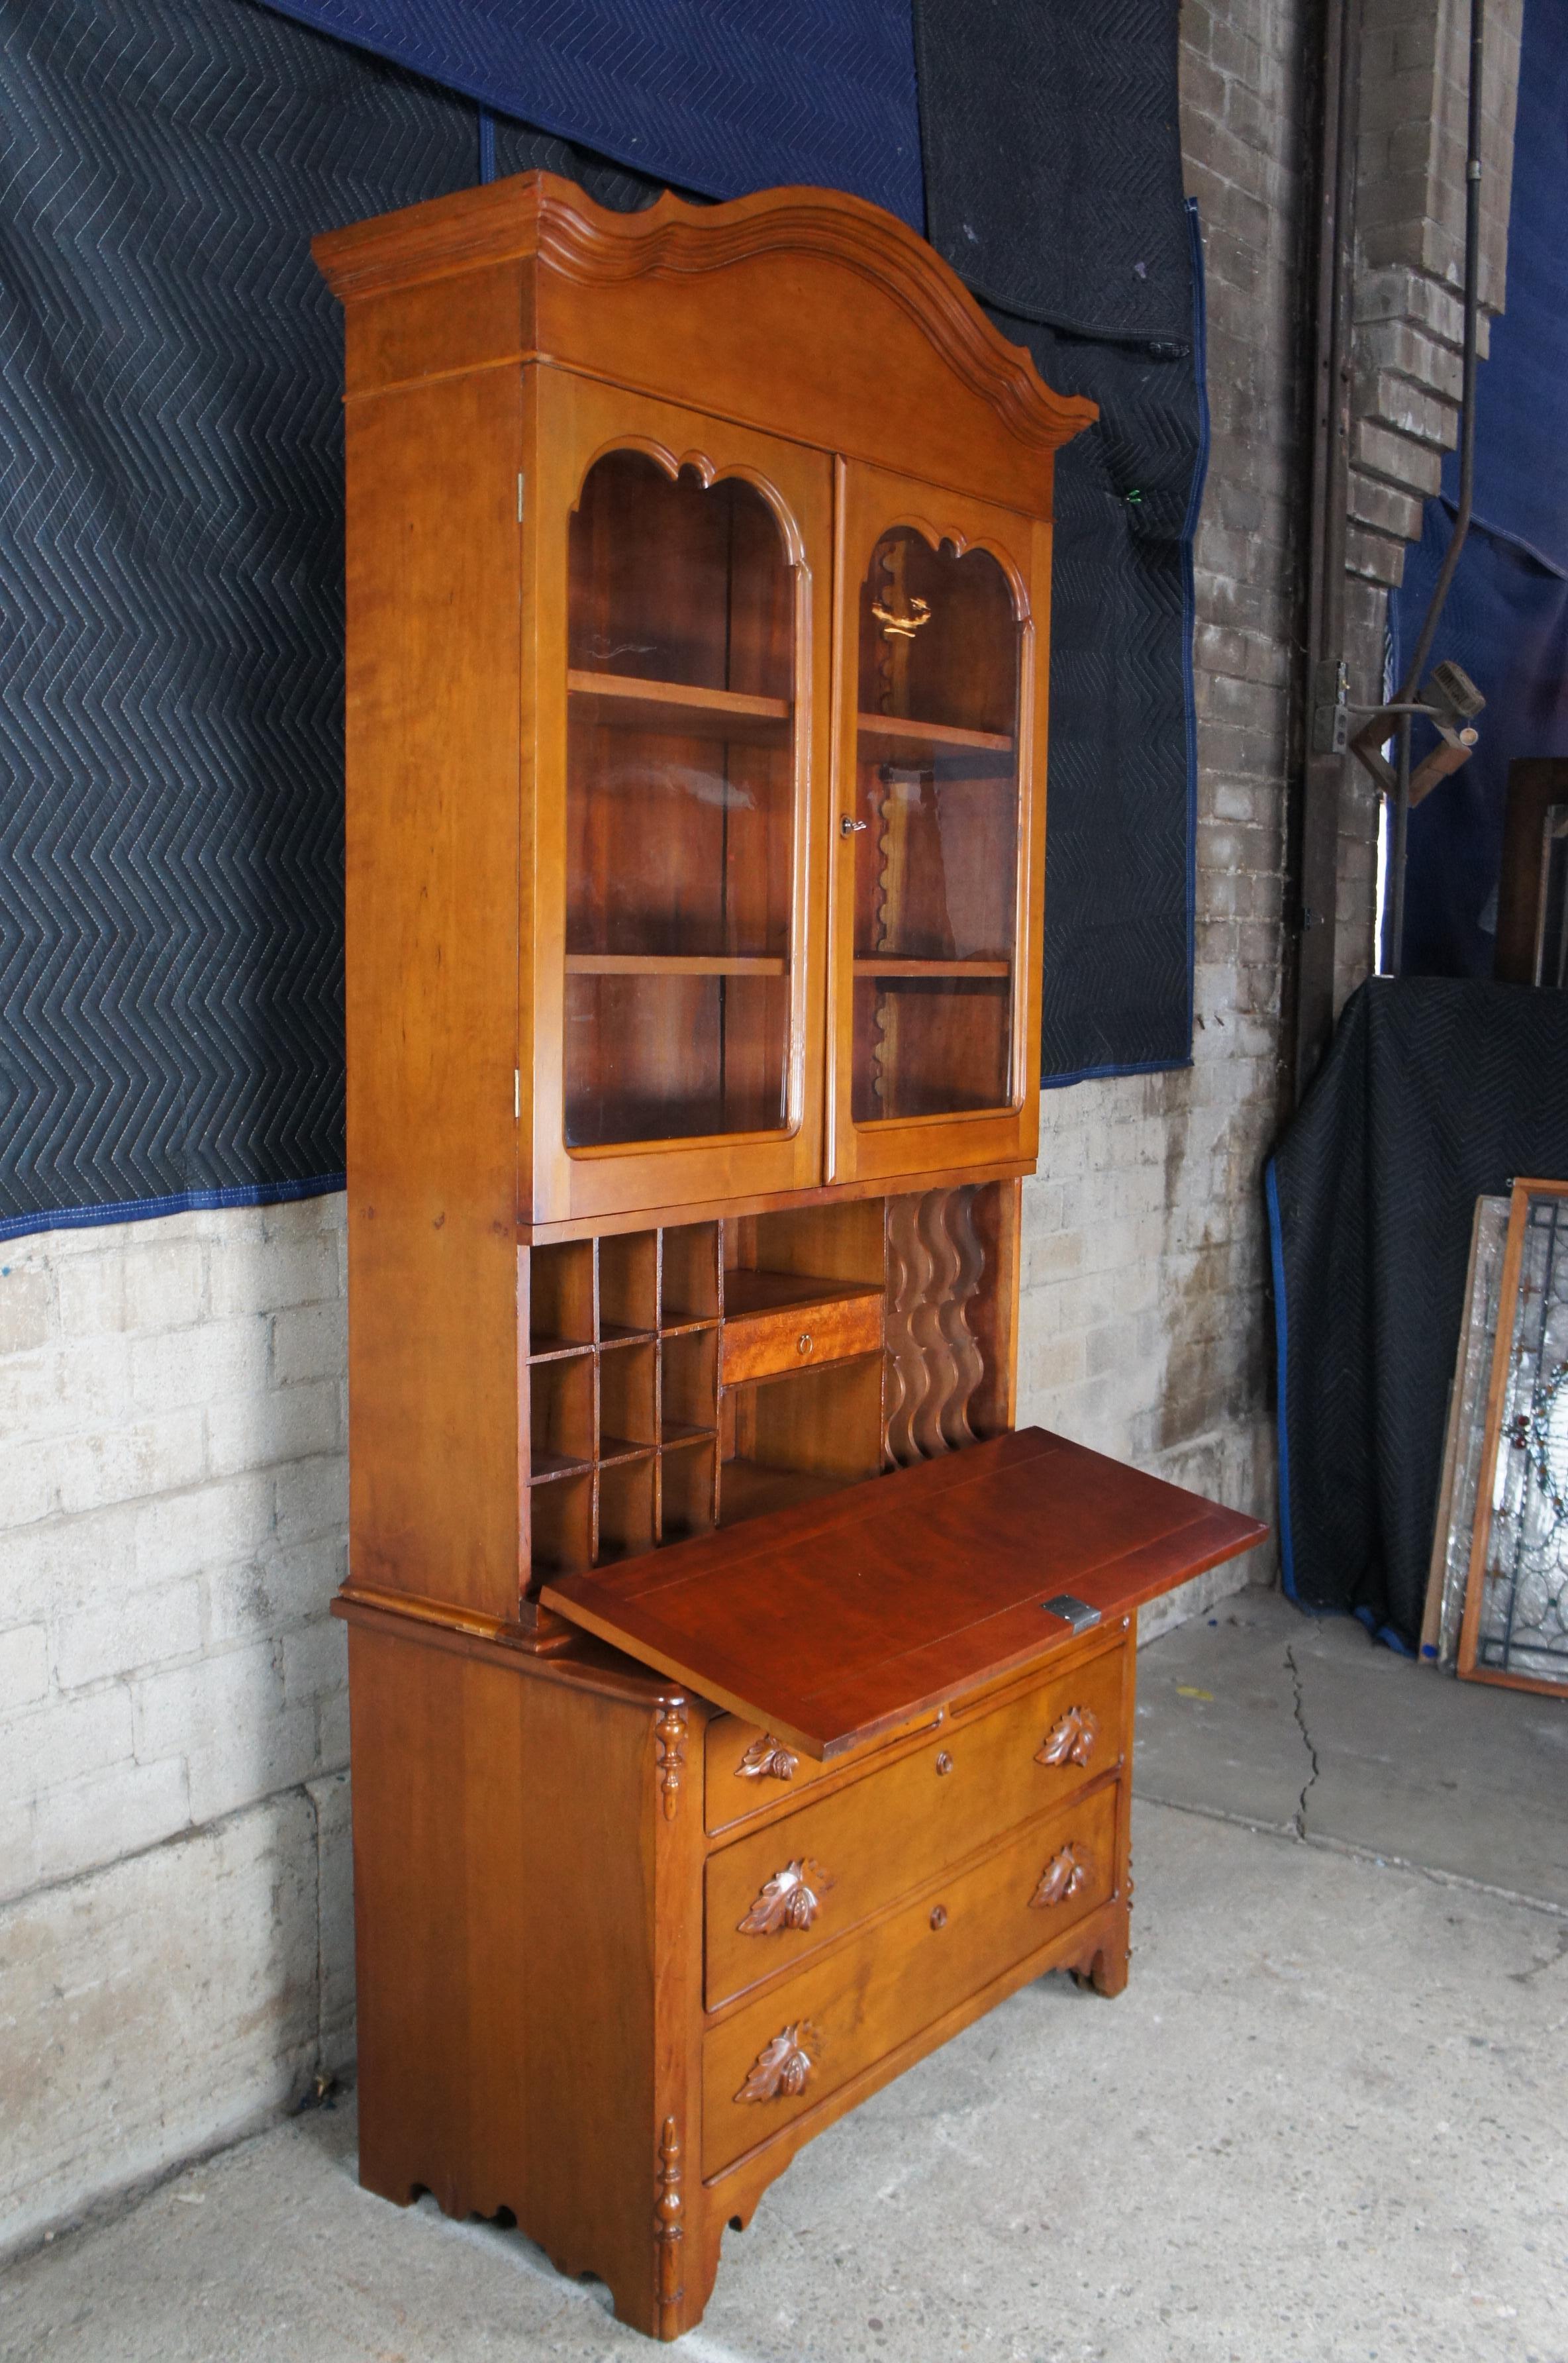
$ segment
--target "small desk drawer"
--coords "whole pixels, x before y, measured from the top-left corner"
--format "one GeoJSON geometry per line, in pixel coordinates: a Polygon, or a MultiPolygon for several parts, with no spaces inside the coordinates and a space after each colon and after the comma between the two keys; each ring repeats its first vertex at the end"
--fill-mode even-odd
{"type": "MultiPolygon", "coordinates": [[[[1059,1805],[1121,1761],[1124,1642],[963,1724],[939,1726],[923,1745],[852,1781],[711,1854],[706,1867],[705,1987],[710,2010],[843,1934],[864,1918],[1021,1823],[1059,1805]]],[[[726,1752],[734,1755],[742,1725],[726,1752]]],[[[812,1759],[801,1758],[797,1781],[812,1759]]],[[[766,1774],[755,1785],[775,1786],[766,1774]]]]}
{"type": "Polygon", "coordinates": [[[812,1758],[758,1725],[733,1714],[715,1715],[707,1723],[705,1743],[704,1816],[708,1832],[719,1833],[794,1796],[826,1777],[873,1766],[893,1743],[925,1728],[935,1729],[944,1723],[944,1711],[933,1709],[863,1750],[859,1758],[853,1755],[824,1762],[812,1758]]]}
{"type": "Polygon", "coordinates": [[[806,1788],[838,1767],[813,1759],[799,1748],[732,1714],[712,1718],[706,1728],[704,1795],[705,1825],[710,1832],[722,1829],[806,1788]]]}
{"type": "Polygon", "coordinates": [[[850,1298],[757,1313],[725,1320],[721,1330],[721,1381],[727,1387],[881,1349],[883,1339],[883,1304],[880,1295],[866,1294],[850,1298]]]}
{"type": "Polygon", "coordinates": [[[850,1941],[821,1956],[705,2036],[702,2173],[708,2178],[723,2169],[1018,1962],[1054,1942],[1117,1892],[1115,1783],[1057,1815],[1030,1825],[996,1852],[850,1941]]]}

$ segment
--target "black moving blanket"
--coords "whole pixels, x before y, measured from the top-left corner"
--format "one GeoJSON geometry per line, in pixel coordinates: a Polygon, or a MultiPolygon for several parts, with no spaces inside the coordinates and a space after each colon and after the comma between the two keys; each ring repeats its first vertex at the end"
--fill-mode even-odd
{"type": "Polygon", "coordinates": [[[1523,1177],[1568,1179],[1568,994],[1463,980],[1374,979],[1347,1004],[1328,1059],[1270,1164],[1267,1179],[1276,1304],[1282,1559],[1286,1591],[1309,1609],[1352,1611],[1400,1647],[1418,1647],[1441,1473],[1447,1396],[1458,1342],[1474,1200],[1523,1177]]]}
{"type": "Polygon", "coordinates": [[[1047,1081],[1185,1064],[1190,1059],[1195,749],[1191,688],[1191,549],[1207,449],[1200,271],[1194,226],[1183,196],[1177,95],[1178,11],[1165,0],[1127,0],[1088,8],[1079,0],[916,0],[915,21],[929,236],[1012,341],[1027,345],[1048,384],[1098,401],[1101,419],[1057,458],[1042,1074],[1047,1081]]]}
{"type": "MultiPolygon", "coordinates": [[[[342,1161],[340,320],[307,250],[311,233],[472,183],[480,169],[479,119],[470,102],[245,0],[0,0],[5,176],[0,218],[0,407],[6,466],[0,568],[0,1234],[337,1187],[342,1161]]],[[[967,0],[923,6],[933,217],[942,245],[1058,385],[1099,400],[1103,422],[1066,453],[1060,481],[1044,1063],[1054,1074],[1182,1062],[1189,1053],[1190,901],[1187,522],[1202,427],[1176,135],[1176,13],[1162,0],[983,0],[984,44],[967,0]],[[1045,82],[1021,90],[1019,61],[1045,82]]],[[[496,171],[547,165],[613,205],[646,203],[654,183],[542,132],[495,123],[496,171]]]]}
{"type": "MultiPolygon", "coordinates": [[[[308,251],[312,233],[472,184],[479,162],[475,108],[436,86],[239,0],[51,0],[48,8],[0,0],[0,77],[7,139],[0,230],[0,425],[7,468],[0,563],[0,1234],[341,1187],[343,1158],[342,922],[342,342],[340,315],[308,251]]],[[[542,166],[580,180],[603,204],[645,204],[653,183],[522,126],[497,126],[498,171],[542,166]]]]}

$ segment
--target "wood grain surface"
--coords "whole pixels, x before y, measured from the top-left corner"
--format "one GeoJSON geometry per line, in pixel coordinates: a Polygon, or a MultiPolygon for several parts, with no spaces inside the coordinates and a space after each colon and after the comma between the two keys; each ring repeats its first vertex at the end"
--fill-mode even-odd
{"type": "Polygon", "coordinates": [[[958,1729],[941,1728],[921,1745],[833,1794],[804,1800],[798,1812],[763,1827],[710,1856],[706,1877],[705,1994],[710,2010],[817,1950],[906,1892],[1121,1767],[1121,1650],[1118,1645],[1070,1673],[1012,1698],[958,1729]],[[809,1925],[785,1923],[761,1939],[742,1927],[746,1913],[769,1879],[802,1857],[816,1862],[831,1880],[809,1925]],[[1093,1724],[1093,1741],[1078,1759],[1042,1762],[1041,1750],[1054,1730],[1074,1713],[1093,1724]]]}
{"type": "Polygon", "coordinates": [[[707,2035],[703,2047],[703,2170],[708,2177],[722,2171],[1009,1966],[1036,1951],[1106,1903],[1117,1890],[1116,1790],[1110,1785],[1091,1792],[1063,1815],[1029,1824],[1000,1847],[944,1877],[844,1945],[802,1963],[797,1974],[725,2015],[707,2035]],[[788,2026],[810,2027],[803,2047],[810,2063],[798,2084],[756,2100],[739,2097],[768,2045],[788,2026]],[[1084,1870],[1074,1889],[1051,1908],[1034,1908],[1032,1900],[1052,1861],[1069,1845],[1077,1846],[1084,1870]]]}
{"type": "Polygon", "coordinates": [[[620,1569],[549,1583],[542,1597],[566,1616],[823,1759],[1004,1670],[1044,1655],[1072,1631],[1043,1605],[1053,1594],[1072,1593],[1110,1620],[1264,1538],[1261,1523],[1033,1427],[620,1569]]]}

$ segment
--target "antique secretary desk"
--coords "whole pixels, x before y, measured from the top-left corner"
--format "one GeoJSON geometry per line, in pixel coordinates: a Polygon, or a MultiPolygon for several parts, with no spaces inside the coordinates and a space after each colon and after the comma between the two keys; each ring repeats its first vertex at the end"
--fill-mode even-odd
{"type": "Polygon", "coordinates": [[[1051,393],[921,239],[863,202],[813,190],[615,216],[563,181],[531,173],[323,237],[315,250],[348,316],[348,1007],[352,1504],[348,1582],[363,2181],[390,2198],[514,2217],[567,2272],[601,2275],[627,2323],[670,2338],[701,2317],[721,2242],[806,2138],[1027,1979],[1066,1968],[1114,1993],[1127,1975],[1130,1714],[1137,1603],[1258,1539],[1257,1525],[1013,1420],[1020,1186],[1036,1157],[1052,454],[1095,413],[1051,393]]]}

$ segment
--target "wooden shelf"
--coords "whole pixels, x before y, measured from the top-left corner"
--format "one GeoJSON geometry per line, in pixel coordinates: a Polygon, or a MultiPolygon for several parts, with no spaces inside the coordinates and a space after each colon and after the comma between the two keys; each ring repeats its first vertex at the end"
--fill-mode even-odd
{"type": "Polygon", "coordinates": [[[571,1339],[544,1335],[534,1335],[530,1337],[528,1359],[532,1362],[557,1360],[576,1356],[591,1355],[593,1350],[592,1340],[571,1339]]]}
{"type": "Polygon", "coordinates": [[[721,1464],[719,1526],[727,1527],[740,1520],[797,1506],[858,1481],[783,1470],[736,1458],[721,1464]]]}
{"type": "Polygon", "coordinates": [[[788,964],[783,957],[763,956],[630,955],[567,953],[565,963],[567,975],[676,977],[785,977],[788,964]]]}
{"type": "Polygon", "coordinates": [[[653,1342],[657,1333],[652,1326],[641,1327],[625,1326],[602,1319],[600,1326],[600,1348],[612,1349],[631,1344],[653,1342]]]}
{"type": "Polygon", "coordinates": [[[713,1427],[685,1423],[667,1418],[661,1426],[660,1448],[665,1451],[675,1450],[713,1439],[717,1432],[713,1427]]]}
{"type": "Polygon", "coordinates": [[[784,744],[790,733],[791,708],[787,701],[691,685],[573,669],[567,674],[574,717],[605,727],[766,745],[784,744]]]}
{"type": "Polygon", "coordinates": [[[968,979],[1003,980],[1011,977],[1011,963],[1005,960],[931,960],[877,955],[855,958],[853,970],[856,978],[925,979],[964,980],[968,979]]]}
{"type": "Polygon", "coordinates": [[[1011,755],[1015,746],[1011,735],[990,733],[904,717],[861,713],[856,717],[862,754],[878,749],[878,743],[897,753],[925,746],[939,749],[957,749],[1011,755]]]}
{"type": "Polygon", "coordinates": [[[591,1472],[592,1463],[586,1459],[540,1449],[531,1454],[529,1481],[531,1485],[544,1484],[559,1479],[591,1472]]]}
{"type": "Polygon", "coordinates": [[[724,1316],[726,1320],[785,1309],[804,1308],[869,1296],[881,1297],[883,1284],[731,1267],[724,1271],[724,1316]]]}
{"type": "Polygon", "coordinates": [[[652,1456],[657,1448],[652,1443],[602,1434],[597,1464],[601,1469],[652,1456]]]}

